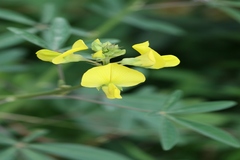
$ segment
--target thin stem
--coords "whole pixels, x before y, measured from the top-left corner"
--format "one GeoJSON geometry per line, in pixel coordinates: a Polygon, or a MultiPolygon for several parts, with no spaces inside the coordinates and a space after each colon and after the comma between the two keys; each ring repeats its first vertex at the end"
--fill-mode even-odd
{"type": "Polygon", "coordinates": [[[65,85],[66,83],[65,82],[65,78],[63,70],[61,65],[57,65],[57,67],[59,78],[59,86],[65,85]]]}
{"type": "Polygon", "coordinates": [[[2,97],[0,97],[0,100],[3,100],[1,101],[3,102],[0,101],[0,105],[1,104],[14,101],[20,99],[25,99],[37,97],[41,96],[45,96],[52,95],[61,94],[72,91],[76,89],[83,87],[79,85],[78,86],[66,87],[58,88],[55,90],[47,91],[43,92],[33,93],[22,95],[10,95],[2,97]]]}
{"type": "Polygon", "coordinates": [[[120,105],[112,103],[108,103],[104,102],[98,100],[88,99],[84,97],[75,96],[69,95],[57,96],[51,95],[53,96],[49,96],[45,97],[46,96],[37,97],[37,99],[60,99],[58,98],[64,99],[62,98],[71,99],[80,100],[93,103],[105,105],[111,106],[124,109],[133,110],[143,112],[152,112],[152,110],[141,109],[127,106],[120,105]]]}

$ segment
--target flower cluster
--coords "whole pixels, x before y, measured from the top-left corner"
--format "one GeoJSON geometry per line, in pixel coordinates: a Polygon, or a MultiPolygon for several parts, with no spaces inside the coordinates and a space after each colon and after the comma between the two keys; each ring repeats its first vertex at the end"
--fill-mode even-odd
{"type": "Polygon", "coordinates": [[[131,58],[125,58],[118,62],[110,62],[111,59],[125,54],[127,50],[120,49],[118,45],[107,42],[103,43],[98,39],[97,39],[91,43],[91,48],[95,53],[91,54],[91,59],[86,58],[80,54],[74,53],[76,52],[89,49],[83,40],[78,40],[73,44],[72,48],[62,53],[46,49],[42,49],[36,52],[38,58],[44,61],[53,62],[51,63],[57,64],[84,61],[92,62],[98,65],[86,71],[82,76],[81,85],[85,87],[93,88],[102,89],[103,91],[109,99],[122,99],[121,94],[122,87],[128,87],[137,85],[145,81],[145,77],[142,73],[138,71],[125,66],[126,65],[136,66],[141,67],[153,69],[159,69],[165,67],[172,67],[177,65],[181,62],[179,60],[176,56],[170,55],[164,55],[162,56],[150,47],[148,41],[142,43],[136,44],[131,47],[141,54],[137,57],[131,58]]]}

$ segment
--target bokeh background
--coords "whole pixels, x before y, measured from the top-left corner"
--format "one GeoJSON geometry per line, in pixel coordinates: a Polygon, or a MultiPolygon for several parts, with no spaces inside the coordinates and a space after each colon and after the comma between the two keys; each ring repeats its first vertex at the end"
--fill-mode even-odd
{"type": "MultiPolygon", "coordinates": [[[[147,81],[142,85],[129,89],[124,90],[124,95],[141,93],[142,90],[152,90],[164,97],[176,90],[182,90],[184,94],[183,101],[188,104],[204,101],[232,100],[239,103],[240,89],[239,55],[240,37],[240,2],[236,0],[145,0],[137,0],[133,1],[123,0],[41,0],[0,0],[0,10],[5,9],[17,12],[39,22],[33,26],[15,22],[0,16],[0,95],[7,95],[22,94],[46,90],[56,87],[58,78],[56,67],[49,63],[40,61],[35,57],[35,52],[41,48],[18,37],[9,31],[6,27],[16,27],[24,29],[35,28],[38,36],[44,37],[41,27],[48,24],[54,17],[62,17],[68,20],[69,24],[73,27],[72,34],[66,43],[67,47],[78,39],[82,39],[89,43],[96,38],[107,39],[118,42],[119,46],[127,49],[127,56],[134,56],[138,54],[130,47],[134,44],[148,40],[152,48],[162,55],[167,54],[172,54],[178,57],[181,61],[179,66],[172,68],[166,68],[159,70],[142,70],[147,76],[147,81]]],[[[139,130],[126,132],[118,125],[123,123],[118,117],[121,111],[114,112],[114,109],[108,106],[103,106],[101,112],[95,112],[100,107],[95,104],[83,101],[61,99],[53,100],[49,99],[45,100],[24,100],[0,105],[0,124],[1,130],[9,132],[18,138],[24,137],[36,129],[44,129],[50,132],[38,141],[45,142],[55,141],[59,142],[78,143],[103,148],[127,155],[133,159],[142,160],[240,160],[240,150],[220,143],[183,128],[178,131],[182,134],[179,144],[169,151],[163,151],[159,141],[157,133],[140,121],[138,125],[144,126],[139,130]],[[52,119],[64,120],[64,123],[52,123],[52,119]]],[[[218,112],[195,115],[189,115],[190,119],[211,124],[223,129],[240,139],[239,104],[232,108],[218,112]]],[[[91,65],[83,63],[63,65],[68,85],[76,85],[80,83],[81,76],[91,65]]],[[[94,89],[81,89],[74,92],[90,99],[102,93],[94,89]]]]}

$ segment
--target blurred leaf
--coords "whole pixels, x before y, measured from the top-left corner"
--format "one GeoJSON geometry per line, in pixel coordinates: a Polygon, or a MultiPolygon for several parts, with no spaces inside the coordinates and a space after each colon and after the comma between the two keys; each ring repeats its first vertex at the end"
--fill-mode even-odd
{"type": "Polygon", "coordinates": [[[126,16],[123,21],[133,26],[147,30],[152,30],[157,31],[174,35],[180,35],[184,34],[184,31],[178,27],[174,25],[167,22],[159,21],[161,20],[155,20],[143,17],[137,16],[126,16]]]}
{"type": "Polygon", "coordinates": [[[38,130],[34,131],[29,135],[23,138],[22,141],[23,142],[30,142],[48,133],[48,131],[46,130],[38,130]]]}
{"type": "Polygon", "coordinates": [[[59,17],[58,17],[54,19],[51,26],[50,25],[49,32],[48,45],[50,49],[54,50],[58,50],[66,41],[69,37],[71,33],[70,27],[66,19],[59,17]]]}
{"type": "Polygon", "coordinates": [[[19,13],[13,11],[0,8],[0,18],[7,20],[14,21],[12,22],[17,22],[28,25],[32,25],[36,24],[36,22],[29,18],[24,16],[25,15],[22,15],[19,13]]]}
{"type": "Polygon", "coordinates": [[[216,5],[224,6],[235,7],[240,7],[240,2],[234,1],[224,1],[220,0],[222,1],[217,1],[213,2],[215,1],[211,2],[216,5]]]}
{"type": "Polygon", "coordinates": [[[240,22],[240,11],[239,10],[228,7],[217,7],[218,9],[224,12],[231,17],[237,21],[240,22]]]}
{"type": "Polygon", "coordinates": [[[22,29],[12,27],[8,27],[9,30],[21,37],[30,42],[43,48],[47,48],[47,45],[44,40],[43,40],[37,36],[22,29]]]}
{"type": "Polygon", "coordinates": [[[10,65],[5,65],[0,67],[0,72],[19,72],[24,71],[28,69],[28,67],[23,65],[16,65],[8,64],[10,65]]]}
{"type": "Polygon", "coordinates": [[[185,119],[197,122],[206,123],[210,125],[222,125],[227,123],[233,120],[231,119],[232,115],[221,114],[217,113],[201,113],[199,114],[190,114],[182,116],[185,118],[183,119],[185,119]]]}
{"type": "Polygon", "coordinates": [[[120,144],[122,145],[120,146],[123,146],[126,152],[132,157],[136,160],[155,160],[155,158],[154,158],[147,153],[145,153],[142,149],[135,145],[129,142],[124,142],[120,144]]]}
{"type": "Polygon", "coordinates": [[[172,122],[167,119],[166,117],[162,116],[161,115],[160,123],[159,127],[160,127],[159,131],[161,139],[161,143],[164,150],[169,150],[177,144],[178,140],[178,134],[176,128],[172,123],[172,122]]]}
{"type": "Polygon", "coordinates": [[[0,133],[0,144],[7,145],[14,145],[14,144],[18,142],[16,141],[10,137],[4,134],[0,133]]]}
{"type": "Polygon", "coordinates": [[[7,48],[21,43],[25,41],[20,37],[17,35],[13,33],[9,32],[10,33],[4,33],[0,35],[0,41],[1,41],[0,45],[0,49],[5,48],[7,48]]]}
{"type": "Polygon", "coordinates": [[[175,109],[171,111],[167,111],[167,113],[182,114],[184,114],[199,113],[210,112],[220,110],[232,107],[232,106],[236,105],[236,102],[232,101],[219,101],[215,102],[205,102],[193,105],[191,105],[187,107],[175,109]]]}
{"type": "Polygon", "coordinates": [[[26,50],[19,48],[13,48],[15,49],[4,50],[0,52],[0,64],[4,64],[12,62],[18,61],[24,58],[25,53],[26,55],[26,50]]]}
{"type": "Polygon", "coordinates": [[[180,99],[181,98],[183,93],[181,92],[183,91],[178,90],[174,92],[167,98],[168,99],[164,102],[162,109],[162,111],[165,111],[171,109],[171,107],[175,105],[180,99]]]}
{"type": "Polygon", "coordinates": [[[50,23],[52,21],[56,14],[56,9],[57,9],[54,3],[48,2],[49,3],[45,3],[42,9],[41,23],[50,23]]]}
{"type": "Polygon", "coordinates": [[[76,160],[84,159],[85,160],[104,160],[108,159],[115,160],[130,160],[130,159],[124,156],[114,152],[102,149],[92,147],[81,145],[74,144],[54,143],[46,143],[44,144],[36,144],[28,145],[29,147],[30,148],[38,150],[42,152],[46,152],[47,153],[56,155],[76,160]]]}
{"type": "Polygon", "coordinates": [[[25,149],[21,149],[20,151],[24,158],[24,160],[53,160],[55,159],[47,155],[40,153],[27,149],[23,148],[25,149]]]}
{"type": "Polygon", "coordinates": [[[0,152],[0,156],[1,160],[16,160],[17,149],[12,147],[10,148],[1,150],[0,152]]]}
{"type": "Polygon", "coordinates": [[[213,126],[208,125],[196,122],[190,121],[180,118],[169,116],[171,119],[172,120],[179,124],[184,126],[195,131],[204,135],[208,137],[223,143],[234,147],[240,147],[240,145],[239,141],[228,133],[213,126]]]}
{"type": "Polygon", "coordinates": [[[91,33],[82,29],[78,28],[72,28],[71,31],[72,34],[75,35],[83,37],[88,37],[92,34],[91,33]]]}

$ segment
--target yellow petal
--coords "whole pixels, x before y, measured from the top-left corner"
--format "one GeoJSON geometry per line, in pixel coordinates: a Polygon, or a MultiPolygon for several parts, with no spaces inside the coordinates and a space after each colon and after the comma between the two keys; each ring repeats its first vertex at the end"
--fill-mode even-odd
{"type": "Polygon", "coordinates": [[[103,50],[100,50],[96,52],[97,53],[92,54],[92,58],[103,59],[105,58],[105,56],[102,51],[103,50]]]}
{"type": "Polygon", "coordinates": [[[104,66],[100,66],[89,69],[87,72],[85,72],[82,78],[81,85],[85,87],[100,87],[104,85],[109,85],[107,84],[112,83],[115,85],[119,87],[125,87],[132,86],[136,85],[145,81],[145,76],[140,72],[121,65],[115,63],[111,63],[109,64],[104,66]]]}
{"type": "Polygon", "coordinates": [[[50,62],[56,57],[62,54],[59,53],[54,51],[53,51],[45,49],[42,49],[37,52],[36,53],[38,58],[44,61],[49,61],[50,62]]]}
{"type": "Polygon", "coordinates": [[[97,88],[102,86],[106,84],[109,84],[110,80],[110,69],[111,69],[110,65],[104,65],[106,66],[102,66],[94,67],[85,72],[82,77],[81,84],[82,86],[87,87],[97,87],[97,88]]]}
{"type": "Polygon", "coordinates": [[[110,73],[111,77],[110,78],[110,82],[114,83],[116,86],[121,87],[125,87],[132,86],[136,85],[145,81],[145,76],[140,72],[136,70],[128,68],[128,67],[123,66],[116,63],[110,63],[112,64],[108,64],[111,68],[110,73]]]}
{"type": "Polygon", "coordinates": [[[151,49],[149,46],[149,42],[147,41],[145,42],[133,45],[132,47],[141,54],[144,54],[150,51],[151,49]]]}
{"type": "Polygon", "coordinates": [[[165,67],[172,67],[177,66],[180,62],[180,61],[176,56],[170,55],[163,55],[165,56],[161,56],[165,62],[165,67]]]}
{"type": "Polygon", "coordinates": [[[84,42],[83,40],[78,40],[73,44],[72,49],[84,50],[88,49],[88,48],[84,42]]]}
{"type": "MultiPolygon", "coordinates": [[[[57,64],[63,63],[74,62],[79,61],[79,59],[74,60],[74,58],[73,60],[74,56],[70,56],[69,58],[68,55],[69,56],[70,55],[74,53],[75,52],[88,49],[88,48],[82,40],[79,40],[77,41],[73,44],[72,49],[68,50],[52,60],[52,63],[57,64]],[[67,58],[65,57],[68,57],[68,58],[67,58]]],[[[78,57],[78,58],[81,56],[76,56],[74,57],[78,57]]]]}
{"type": "Polygon", "coordinates": [[[103,90],[107,97],[107,98],[112,99],[116,99],[114,98],[121,99],[122,98],[120,94],[120,90],[113,84],[111,83],[107,86],[103,86],[102,89],[103,90]]]}
{"type": "Polygon", "coordinates": [[[165,62],[161,55],[159,54],[155,51],[151,49],[150,53],[151,51],[155,59],[155,64],[152,66],[148,68],[155,69],[159,69],[165,67],[165,62]]]}
{"type": "Polygon", "coordinates": [[[146,68],[150,67],[154,65],[156,61],[154,56],[152,52],[148,52],[148,53],[140,55],[140,56],[133,58],[126,58],[122,59],[121,64],[126,65],[130,65],[144,67],[148,67],[146,68]]]}

